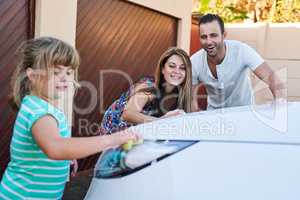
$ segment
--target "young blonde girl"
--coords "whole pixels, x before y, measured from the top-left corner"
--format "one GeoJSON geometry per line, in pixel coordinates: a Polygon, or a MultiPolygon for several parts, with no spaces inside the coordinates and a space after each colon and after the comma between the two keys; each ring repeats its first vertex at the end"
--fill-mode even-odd
{"type": "Polygon", "coordinates": [[[47,37],[43,37],[27,41],[19,47],[20,61],[12,79],[14,101],[18,105],[19,109],[17,117],[14,126],[12,139],[10,147],[10,153],[11,159],[6,169],[1,182],[0,189],[0,199],[61,199],[69,173],[70,160],[75,159],[82,158],[101,151],[105,149],[120,145],[130,140],[137,140],[137,134],[128,131],[122,132],[109,136],[97,136],[85,138],[70,138],[71,133],[64,115],[57,107],[58,100],[61,93],[67,91],[68,87],[73,87],[73,82],[77,80],[77,72],[79,64],[79,57],[77,52],[74,48],[62,41],[54,38],[47,37]]]}

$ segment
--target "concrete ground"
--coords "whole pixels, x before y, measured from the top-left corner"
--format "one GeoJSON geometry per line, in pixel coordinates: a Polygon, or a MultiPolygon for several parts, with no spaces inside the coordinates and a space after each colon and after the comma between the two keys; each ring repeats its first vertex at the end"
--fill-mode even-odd
{"type": "Polygon", "coordinates": [[[92,170],[88,170],[88,171],[79,172],[75,177],[71,178],[71,179],[67,184],[64,193],[63,200],[83,200],[88,189],[92,178],[92,174],[93,172],[92,170]]]}

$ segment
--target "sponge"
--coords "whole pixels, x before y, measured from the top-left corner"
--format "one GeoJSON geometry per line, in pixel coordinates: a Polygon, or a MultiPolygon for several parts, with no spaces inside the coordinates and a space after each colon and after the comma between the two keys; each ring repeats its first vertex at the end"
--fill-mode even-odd
{"type": "Polygon", "coordinates": [[[144,143],[143,142],[143,140],[141,139],[136,141],[130,140],[126,143],[122,145],[122,149],[126,151],[128,151],[132,149],[133,147],[134,146],[140,144],[144,143]]]}

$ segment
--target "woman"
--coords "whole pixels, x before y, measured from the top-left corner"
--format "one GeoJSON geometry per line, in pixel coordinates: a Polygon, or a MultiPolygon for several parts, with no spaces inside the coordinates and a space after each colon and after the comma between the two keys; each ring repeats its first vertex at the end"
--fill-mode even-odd
{"type": "Polygon", "coordinates": [[[101,130],[102,134],[110,134],[133,125],[146,122],[150,122],[159,118],[163,118],[180,114],[187,112],[191,112],[191,90],[192,86],[191,79],[191,63],[188,54],[183,50],[175,47],[171,47],[162,54],[157,66],[155,76],[155,80],[150,77],[145,77],[129,88],[129,90],[121,95],[121,97],[112,104],[105,113],[101,125],[101,130]]]}

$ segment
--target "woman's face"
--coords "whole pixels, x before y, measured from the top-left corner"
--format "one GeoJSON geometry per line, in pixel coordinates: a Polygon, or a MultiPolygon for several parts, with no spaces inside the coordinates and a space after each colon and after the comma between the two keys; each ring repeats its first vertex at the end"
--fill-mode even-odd
{"type": "Polygon", "coordinates": [[[177,55],[172,55],[167,61],[164,66],[162,70],[162,73],[167,83],[173,86],[178,86],[182,84],[184,82],[186,74],[186,67],[183,62],[181,58],[177,55]]]}

